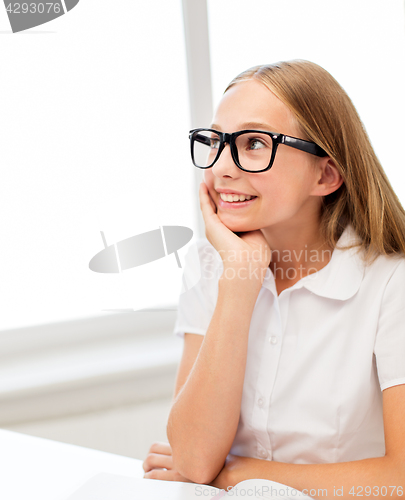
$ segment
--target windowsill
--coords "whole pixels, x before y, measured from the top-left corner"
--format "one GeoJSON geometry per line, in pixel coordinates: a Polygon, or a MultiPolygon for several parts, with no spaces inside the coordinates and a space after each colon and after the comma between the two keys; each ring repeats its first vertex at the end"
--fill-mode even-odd
{"type": "Polygon", "coordinates": [[[174,378],[182,349],[182,342],[173,336],[173,328],[176,317],[176,309],[127,313],[104,312],[94,316],[78,318],[70,321],[20,328],[0,333],[0,425],[4,426],[19,422],[58,417],[103,409],[119,405],[141,402],[172,395],[174,378]]]}

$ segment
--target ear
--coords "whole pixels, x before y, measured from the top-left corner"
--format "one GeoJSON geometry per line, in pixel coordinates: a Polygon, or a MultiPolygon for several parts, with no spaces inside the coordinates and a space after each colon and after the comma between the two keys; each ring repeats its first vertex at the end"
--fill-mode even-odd
{"type": "Polygon", "coordinates": [[[317,196],[324,196],[334,192],[343,184],[343,179],[336,165],[333,160],[329,157],[323,157],[325,158],[320,158],[317,167],[318,176],[317,177],[317,181],[312,192],[312,195],[317,196]]]}

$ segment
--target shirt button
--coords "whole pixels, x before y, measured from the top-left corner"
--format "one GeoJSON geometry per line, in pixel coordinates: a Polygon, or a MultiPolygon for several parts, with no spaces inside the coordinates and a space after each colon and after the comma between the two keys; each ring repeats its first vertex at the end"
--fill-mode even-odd
{"type": "Polygon", "coordinates": [[[271,336],[269,340],[271,344],[277,344],[278,340],[277,336],[273,336],[275,335],[271,336]]]}
{"type": "Polygon", "coordinates": [[[261,398],[259,398],[257,402],[260,407],[263,407],[264,403],[264,400],[261,398]]]}
{"type": "Polygon", "coordinates": [[[266,450],[264,448],[260,448],[259,453],[262,458],[267,458],[268,454],[266,450]]]}

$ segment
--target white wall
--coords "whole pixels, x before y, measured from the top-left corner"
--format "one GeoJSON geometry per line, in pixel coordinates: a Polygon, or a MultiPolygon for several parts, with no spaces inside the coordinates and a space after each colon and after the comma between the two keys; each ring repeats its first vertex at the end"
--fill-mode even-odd
{"type": "Polygon", "coordinates": [[[166,430],[166,424],[170,409],[171,398],[153,400],[152,402],[117,407],[106,410],[61,418],[5,426],[6,429],[31,435],[95,449],[139,459],[144,460],[152,443],[156,441],[167,441],[166,430]]]}
{"type": "Polygon", "coordinates": [[[182,341],[172,334],[176,310],[116,314],[110,313],[93,317],[86,317],[73,321],[17,329],[0,336],[0,424],[2,428],[142,459],[145,455],[153,441],[166,441],[166,424],[174,388],[176,372],[182,349],[182,341]]]}
{"type": "Polygon", "coordinates": [[[405,137],[405,45],[405,21],[404,0],[305,0],[253,0],[248,3],[244,0],[208,0],[214,102],[216,106],[227,85],[236,75],[252,66],[293,59],[307,59],[321,65],[335,77],[352,99],[368,132],[374,148],[389,178],[403,205],[405,205],[405,169],[401,138],[405,137]]]}

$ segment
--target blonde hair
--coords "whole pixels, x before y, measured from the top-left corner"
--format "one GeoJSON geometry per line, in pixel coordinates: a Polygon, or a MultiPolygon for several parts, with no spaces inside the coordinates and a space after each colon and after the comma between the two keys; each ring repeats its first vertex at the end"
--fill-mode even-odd
{"type": "Polygon", "coordinates": [[[405,253],[405,212],[388,179],[372,147],[370,141],[353,103],[338,82],[325,70],[316,64],[305,60],[295,60],[250,68],[234,78],[225,91],[238,83],[253,79],[260,81],[284,103],[288,106],[293,113],[306,139],[314,142],[324,149],[335,164],[343,178],[344,182],[341,187],[334,192],[324,197],[321,210],[321,231],[326,243],[334,248],[345,227],[351,223],[360,240],[359,247],[365,250],[364,257],[366,261],[372,261],[379,255],[405,253]]]}

